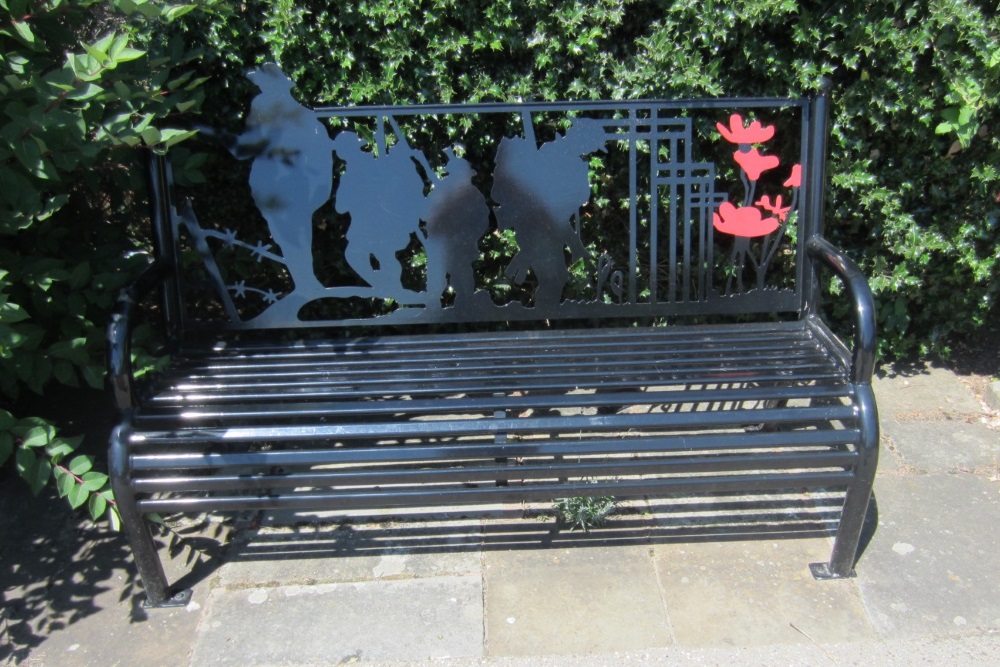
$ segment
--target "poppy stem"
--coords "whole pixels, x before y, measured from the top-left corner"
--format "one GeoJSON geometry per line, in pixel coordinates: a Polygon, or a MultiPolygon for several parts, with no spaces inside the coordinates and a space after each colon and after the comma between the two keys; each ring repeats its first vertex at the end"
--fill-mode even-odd
{"type": "Polygon", "coordinates": [[[739,239],[735,239],[729,265],[730,269],[724,294],[725,296],[729,296],[731,292],[733,278],[736,270],[736,264],[737,248],[739,239]]]}
{"type": "Polygon", "coordinates": [[[789,217],[797,211],[797,204],[799,188],[793,188],[792,198],[788,213],[776,232],[773,243],[766,254],[762,266],[765,273],[774,256],[787,227],[789,217]]]}

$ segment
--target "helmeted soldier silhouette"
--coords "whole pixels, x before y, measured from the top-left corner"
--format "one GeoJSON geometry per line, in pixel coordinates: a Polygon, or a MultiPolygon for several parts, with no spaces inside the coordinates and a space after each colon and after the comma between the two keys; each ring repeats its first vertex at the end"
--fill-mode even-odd
{"type": "Polygon", "coordinates": [[[412,293],[401,286],[402,266],[396,254],[410,245],[411,235],[419,230],[419,220],[425,217],[427,203],[424,193],[424,182],[417,171],[414,159],[419,159],[414,150],[398,145],[377,157],[370,151],[362,150],[367,143],[352,131],[341,131],[334,140],[333,147],[338,157],[346,163],[345,171],[341,174],[335,201],[336,211],[350,215],[350,224],[346,233],[347,245],[345,252],[346,260],[355,272],[371,286],[379,296],[393,298],[401,302],[412,302],[412,293]]]}
{"type": "Polygon", "coordinates": [[[262,91],[252,101],[246,130],[236,141],[237,156],[254,156],[249,181],[255,203],[266,221],[272,238],[278,245],[294,285],[294,291],[303,297],[323,289],[314,274],[312,253],[313,213],[330,200],[333,171],[332,142],[325,127],[315,116],[313,110],[299,104],[290,94],[294,84],[276,65],[270,63],[248,73],[248,77],[262,91]]]}
{"type": "Polygon", "coordinates": [[[534,297],[535,307],[551,307],[559,305],[564,287],[569,277],[563,249],[569,247],[573,262],[587,253],[570,221],[590,199],[588,165],[583,156],[599,150],[605,150],[606,134],[600,122],[593,119],[576,119],[565,133],[539,147],[535,141],[530,118],[525,118],[525,138],[503,138],[497,151],[491,197],[498,205],[495,211],[499,229],[514,229],[519,249],[506,270],[506,274],[517,282],[525,282],[528,271],[534,272],[537,282],[534,297]]]}
{"type": "Polygon", "coordinates": [[[450,148],[443,151],[448,158],[446,176],[437,182],[427,198],[425,247],[427,258],[427,275],[428,305],[440,305],[440,297],[449,284],[455,294],[455,302],[458,306],[471,298],[475,291],[473,264],[479,257],[478,241],[488,231],[490,210],[483,195],[471,182],[475,172],[467,160],[457,157],[450,148]]]}

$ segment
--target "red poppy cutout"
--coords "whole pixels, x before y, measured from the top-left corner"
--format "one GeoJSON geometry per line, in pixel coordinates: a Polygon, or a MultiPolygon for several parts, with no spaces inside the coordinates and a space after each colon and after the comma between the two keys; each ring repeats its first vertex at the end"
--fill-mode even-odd
{"type": "Polygon", "coordinates": [[[749,238],[768,235],[779,227],[779,221],[775,218],[762,218],[760,210],[755,207],[742,207],[738,208],[729,202],[723,202],[719,207],[718,213],[713,213],[713,225],[717,231],[735,236],[749,238]]]}
{"type": "Polygon", "coordinates": [[[761,155],[757,149],[753,149],[747,152],[739,151],[734,152],[734,159],[743,169],[751,181],[757,181],[763,171],[775,168],[779,165],[779,160],[777,156],[769,155],[761,155]]]}
{"type": "Polygon", "coordinates": [[[769,141],[774,135],[774,126],[763,126],[760,121],[754,121],[744,128],[744,120],[740,114],[733,114],[730,119],[728,128],[721,123],[717,123],[717,129],[727,141],[737,144],[749,144],[769,141]]]}
{"type": "Polygon", "coordinates": [[[796,164],[792,166],[790,177],[782,184],[786,187],[800,187],[802,179],[802,170],[800,164],[796,164]]]}
{"type": "Polygon", "coordinates": [[[765,195],[759,200],[755,204],[765,209],[765,210],[778,216],[779,220],[783,221],[786,220],[787,215],[791,208],[792,207],[782,207],[783,199],[782,195],[778,194],[773,204],[769,195],[765,195]]]}

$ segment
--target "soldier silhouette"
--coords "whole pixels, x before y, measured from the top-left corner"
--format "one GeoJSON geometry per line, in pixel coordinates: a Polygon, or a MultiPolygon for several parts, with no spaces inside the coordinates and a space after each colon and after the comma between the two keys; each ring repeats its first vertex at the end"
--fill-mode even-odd
{"type": "Polygon", "coordinates": [[[457,157],[450,148],[443,151],[447,157],[447,176],[439,180],[427,198],[425,250],[427,255],[427,275],[428,305],[440,305],[440,297],[449,284],[455,293],[456,305],[462,304],[471,298],[475,291],[473,264],[479,256],[478,241],[488,231],[490,210],[483,195],[471,182],[475,172],[467,160],[457,157]]]}
{"type": "Polygon", "coordinates": [[[372,287],[379,296],[393,298],[402,303],[414,302],[413,293],[401,287],[402,266],[396,254],[410,243],[411,234],[417,232],[427,204],[424,194],[424,182],[416,170],[416,163],[422,156],[404,146],[398,146],[377,157],[370,151],[362,150],[367,143],[354,132],[342,131],[334,138],[333,147],[338,157],[346,163],[346,169],[341,175],[335,203],[336,211],[350,215],[351,221],[347,233],[346,259],[352,269],[372,287]]]}
{"type": "Polygon", "coordinates": [[[537,279],[534,301],[536,307],[554,307],[560,304],[564,287],[569,278],[564,250],[568,246],[573,261],[587,253],[570,221],[591,198],[587,162],[581,158],[593,152],[605,150],[606,134],[600,122],[592,119],[576,119],[565,133],[539,147],[535,140],[530,116],[525,116],[525,138],[503,138],[497,151],[491,198],[497,203],[496,216],[499,228],[515,230],[519,250],[505,271],[516,282],[524,282],[530,269],[537,279]]]}
{"type": "Polygon", "coordinates": [[[270,63],[248,73],[247,77],[262,91],[252,101],[246,131],[238,137],[233,151],[239,158],[254,157],[249,182],[255,203],[266,221],[273,239],[279,247],[294,285],[294,291],[302,297],[317,293],[324,288],[316,279],[313,268],[312,245],[314,212],[330,199],[333,173],[332,142],[325,127],[315,116],[313,110],[299,104],[290,94],[294,84],[277,65],[270,63]]]}

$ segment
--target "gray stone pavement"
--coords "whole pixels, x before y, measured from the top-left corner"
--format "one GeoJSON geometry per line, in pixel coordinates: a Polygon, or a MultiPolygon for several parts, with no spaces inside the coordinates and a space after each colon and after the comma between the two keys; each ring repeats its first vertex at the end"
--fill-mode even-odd
{"type": "MultiPolygon", "coordinates": [[[[195,592],[187,608],[143,611],[122,538],[73,524],[35,538],[35,526],[8,526],[0,533],[29,545],[15,553],[0,545],[0,556],[24,560],[1,565],[5,574],[0,663],[35,665],[419,665],[819,665],[1000,664],[1000,425],[985,396],[976,396],[968,379],[942,369],[928,367],[882,375],[876,384],[884,446],[876,484],[877,526],[851,580],[818,582],[809,575],[808,563],[829,558],[828,528],[835,509],[820,496],[633,502],[605,528],[587,534],[556,529],[542,507],[498,506],[483,510],[454,508],[411,518],[375,512],[344,524],[339,516],[268,515],[259,527],[215,525],[190,532],[168,563],[173,579],[184,577],[195,592]],[[231,539],[224,552],[211,546],[231,539]]],[[[2,514],[16,516],[18,508],[7,498],[2,514]]]]}

